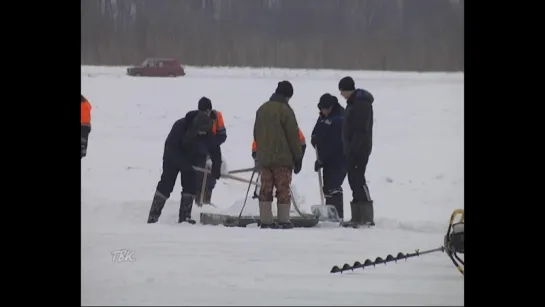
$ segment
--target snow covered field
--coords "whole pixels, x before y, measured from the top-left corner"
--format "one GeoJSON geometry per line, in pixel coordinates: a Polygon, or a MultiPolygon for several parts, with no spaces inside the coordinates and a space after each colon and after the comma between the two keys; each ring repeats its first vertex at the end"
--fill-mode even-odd
{"type": "MultiPolygon", "coordinates": [[[[351,273],[329,274],[330,267],[374,257],[434,248],[441,246],[452,209],[464,207],[463,200],[463,74],[436,74],[229,68],[186,68],[187,76],[182,78],[136,78],[124,76],[125,68],[82,67],[82,93],[93,105],[88,155],[82,162],[82,305],[336,305],[464,305],[464,280],[445,254],[437,253],[351,273]],[[255,228],[226,228],[222,226],[180,225],[176,224],[181,188],[178,182],[158,224],[148,225],[146,220],[161,169],[164,140],[174,122],[196,106],[201,95],[211,98],[215,108],[223,112],[229,136],[222,148],[230,170],[252,166],[251,149],[253,120],[257,107],[268,99],[279,80],[290,80],[294,87],[294,96],[290,102],[308,141],[318,113],[316,105],[320,96],[328,91],[345,104],[337,89],[339,78],[351,74],[358,86],[369,90],[375,97],[374,146],[367,173],[371,195],[375,201],[375,219],[377,226],[373,229],[320,228],[284,230],[262,230],[255,228]],[[123,261],[112,261],[115,251],[127,250],[131,256],[123,261]]],[[[237,213],[247,188],[243,183],[219,180],[212,199],[219,208],[193,208],[193,218],[198,219],[200,211],[237,213]]],[[[308,211],[310,205],[320,203],[317,175],[313,170],[314,153],[310,147],[305,156],[302,173],[294,176],[294,183],[302,209],[308,211]]],[[[350,189],[345,179],[345,211],[350,218],[350,189]]],[[[250,199],[245,212],[257,212],[257,204],[250,199]]]]}

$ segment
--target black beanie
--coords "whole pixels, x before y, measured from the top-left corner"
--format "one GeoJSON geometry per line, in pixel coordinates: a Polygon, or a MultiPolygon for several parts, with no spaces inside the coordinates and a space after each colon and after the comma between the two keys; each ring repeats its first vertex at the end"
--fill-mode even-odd
{"type": "Polygon", "coordinates": [[[212,104],[210,99],[206,97],[201,97],[198,103],[198,110],[203,111],[207,111],[212,110],[212,104]]]}
{"type": "Polygon", "coordinates": [[[275,91],[275,94],[281,95],[287,98],[291,98],[293,95],[293,89],[292,84],[288,81],[283,81],[279,82],[277,87],[275,91]]]}
{"type": "Polygon", "coordinates": [[[195,116],[193,119],[192,125],[197,132],[205,132],[207,133],[211,131],[212,127],[212,121],[208,115],[202,111],[199,111],[195,116]]]}
{"type": "Polygon", "coordinates": [[[355,83],[353,79],[349,76],[348,76],[341,79],[338,86],[340,91],[351,91],[355,90],[355,83]]]}
{"type": "Polygon", "coordinates": [[[320,109],[323,109],[332,107],[335,103],[339,101],[335,97],[328,93],[321,95],[318,105],[319,110],[320,109]]]}

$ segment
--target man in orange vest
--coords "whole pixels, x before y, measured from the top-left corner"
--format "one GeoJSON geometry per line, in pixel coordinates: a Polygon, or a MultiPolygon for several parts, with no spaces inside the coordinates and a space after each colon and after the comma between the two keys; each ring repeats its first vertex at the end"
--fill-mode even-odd
{"type": "Polygon", "coordinates": [[[87,99],[81,94],[81,103],[80,107],[81,111],[81,159],[87,155],[88,138],[91,130],[91,105],[87,99]]]}
{"type": "MultiPolygon", "coordinates": [[[[198,110],[205,112],[209,115],[213,122],[212,133],[214,136],[214,141],[217,146],[221,146],[226,141],[227,137],[226,129],[223,116],[221,112],[213,109],[212,104],[210,99],[206,97],[202,97],[198,103],[198,110]]],[[[212,176],[207,176],[205,187],[204,196],[201,204],[201,200],[200,198],[204,173],[200,172],[197,172],[197,192],[195,200],[197,205],[208,204],[210,204],[213,188],[214,190],[217,180],[212,176]]],[[[207,164],[211,164],[208,157],[205,161],[201,161],[198,166],[205,168],[207,164]]]]}

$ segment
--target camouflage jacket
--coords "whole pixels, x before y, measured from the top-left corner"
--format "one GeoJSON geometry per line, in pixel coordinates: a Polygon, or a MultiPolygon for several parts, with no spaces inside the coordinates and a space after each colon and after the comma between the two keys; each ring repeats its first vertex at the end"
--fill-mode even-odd
{"type": "Polygon", "coordinates": [[[280,95],[273,94],[269,100],[260,106],[256,113],[256,117],[254,125],[254,139],[257,144],[257,152],[256,156],[258,164],[262,167],[269,167],[284,166],[293,168],[295,161],[302,159],[302,151],[299,136],[299,130],[297,121],[294,113],[286,98],[280,95]]]}

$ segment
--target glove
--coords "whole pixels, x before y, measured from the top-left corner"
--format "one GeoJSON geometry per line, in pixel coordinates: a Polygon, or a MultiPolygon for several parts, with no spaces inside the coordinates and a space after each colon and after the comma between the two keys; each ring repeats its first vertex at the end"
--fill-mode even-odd
{"type": "Polygon", "coordinates": [[[316,173],[317,172],[323,167],[322,163],[318,160],[316,160],[314,165],[314,169],[316,173]]]}
{"type": "Polygon", "coordinates": [[[259,169],[259,164],[256,156],[256,152],[252,152],[252,156],[254,163],[254,170],[258,171],[259,169]]]}
{"type": "Polygon", "coordinates": [[[302,159],[298,159],[300,160],[295,161],[294,170],[294,174],[298,174],[301,171],[302,167],[302,159]]]}
{"type": "Polygon", "coordinates": [[[219,163],[214,163],[212,164],[211,173],[212,177],[216,179],[216,180],[220,179],[221,175],[221,162],[219,163]]]}

